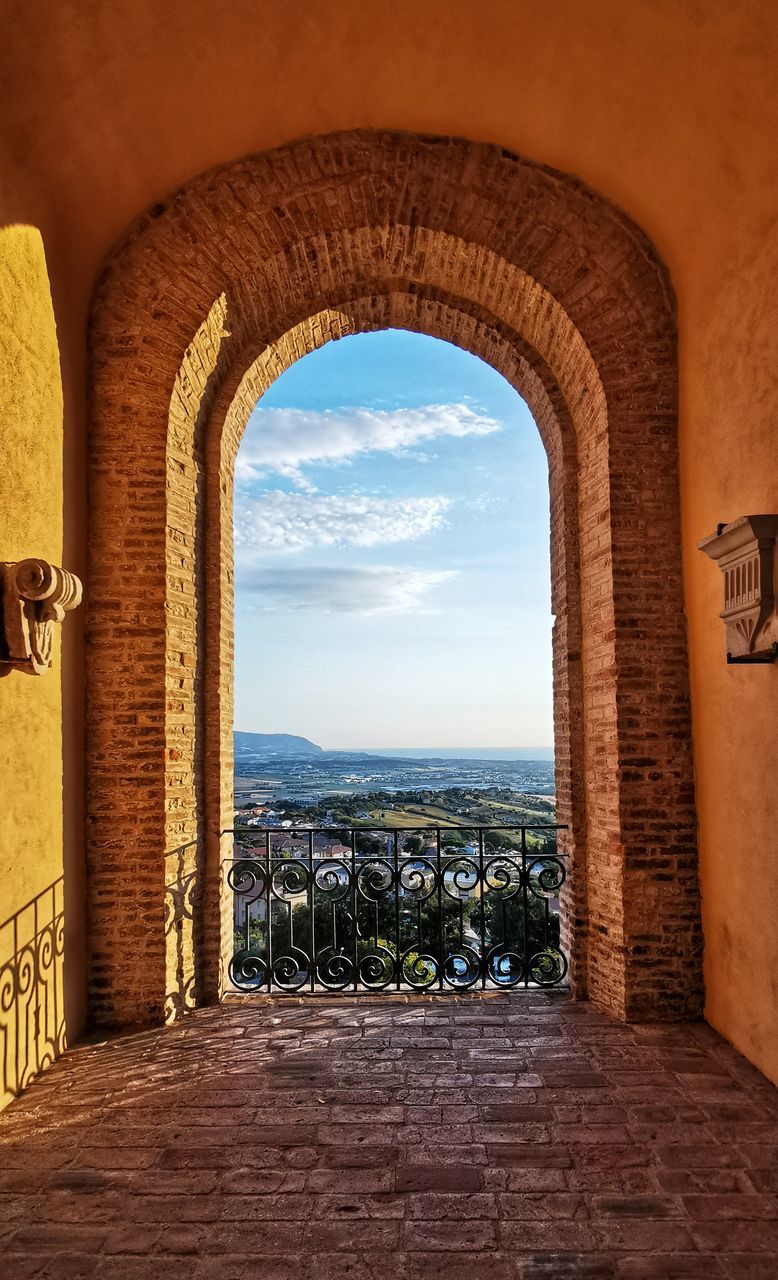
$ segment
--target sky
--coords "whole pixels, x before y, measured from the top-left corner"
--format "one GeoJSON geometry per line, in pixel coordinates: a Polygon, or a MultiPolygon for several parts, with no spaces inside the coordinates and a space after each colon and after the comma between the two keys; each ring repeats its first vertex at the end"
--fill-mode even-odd
{"type": "Polygon", "coordinates": [[[242,731],[299,733],[327,749],[429,747],[542,749],[548,755],[552,742],[550,577],[547,459],[529,409],[504,379],[480,359],[435,338],[390,330],[340,339],[302,358],[272,384],[251,415],[237,458],[235,501],[236,601],[235,726],[242,731]]]}

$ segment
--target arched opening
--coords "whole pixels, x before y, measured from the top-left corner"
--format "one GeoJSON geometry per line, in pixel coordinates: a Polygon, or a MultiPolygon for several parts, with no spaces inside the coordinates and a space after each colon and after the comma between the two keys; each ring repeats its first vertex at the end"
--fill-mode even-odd
{"type": "Polygon", "coordinates": [[[574,988],[620,1017],[685,1017],[699,1008],[699,916],[685,642],[678,547],[675,329],[672,297],[663,268],[635,224],[575,180],[481,144],[361,131],[306,141],[204,174],[141,219],[114,251],[98,286],[94,310],[90,731],[90,882],[93,1014],[100,1021],[159,1019],[172,983],[172,1005],[217,998],[221,987],[219,864],[232,802],[232,483],[236,450],[250,410],[271,380],[300,355],[344,335],[394,326],[442,337],[481,356],[508,379],[530,406],[549,456],[558,820],[568,823],[571,876],[568,923],[574,988]],[[166,882],[175,907],[168,935],[159,925],[166,882]],[[131,959],[115,948],[123,935],[134,939],[131,959]]]}
{"type": "MultiPolygon", "coordinates": [[[[575,851],[582,846],[584,805],[580,766],[574,763],[573,753],[582,751],[581,735],[574,726],[582,722],[580,685],[566,655],[570,634],[580,633],[578,594],[570,583],[578,581],[576,529],[564,526],[564,483],[573,480],[574,443],[570,437],[564,445],[558,417],[543,387],[522,358],[500,344],[496,337],[471,325],[451,303],[421,309],[421,295],[388,295],[382,308],[371,298],[320,313],[299,325],[250,363],[235,392],[230,388],[222,403],[217,399],[209,424],[211,448],[220,450],[206,462],[207,511],[205,525],[208,583],[220,583],[219,605],[206,620],[205,651],[220,658],[206,664],[204,693],[206,742],[220,744],[220,757],[204,770],[205,800],[211,851],[207,872],[201,879],[205,924],[201,943],[204,971],[210,975],[212,1000],[226,986],[232,950],[232,896],[219,891],[222,864],[231,856],[231,835],[215,840],[213,832],[230,832],[233,804],[232,707],[233,631],[232,510],[235,458],[254,404],[282,371],[329,341],[391,327],[444,338],[482,358],[504,376],[526,401],[541,435],[548,456],[551,517],[551,557],[554,669],[554,708],[558,821],[566,828],[559,840],[568,860],[568,880],[562,924],[563,950],[569,961],[569,977],[574,989],[583,993],[586,945],[586,867],[575,851]],[[215,949],[219,939],[223,947],[217,957],[215,949]]],[[[192,867],[186,871],[185,883],[195,885],[197,878],[192,867]]],[[[192,857],[199,846],[192,841],[192,857]]]]}
{"type": "Polygon", "coordinates": [[[274,381],[252,412],[238,452],[235,489],[235,730],[235,768],[234,859],[223,870],[234,895],[234,947],[226,969],[236,989],[250,992],[505,989],[565,982],[565,959],[559,948],[558,900],[563,896],[564,861],[557,857],[553,791],[548,462],[529,409],[503,377],[478,358],[440,339],[395,329],[349,336],[305,355],[274,381]],[[273,729],[301,736],[295,740],[257,735],[273,729]]]}
{"type": "Polygon", "coordinates": [[[268,733],[275,727],[339,752],[377,748],[485,748],[551,751],[552,741],[548,469],[545,451],[525,403],[489,364],[445,341],[400,329],[349,336],[305,356],[271,384],[251,415],[237,455],[234,510],[236,594],[235,667],[236,731],[268,733]]]}

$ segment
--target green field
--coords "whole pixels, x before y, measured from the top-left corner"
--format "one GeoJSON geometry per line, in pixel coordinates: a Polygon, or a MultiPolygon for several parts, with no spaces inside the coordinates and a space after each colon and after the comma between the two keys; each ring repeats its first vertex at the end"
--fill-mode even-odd
{"type": "MultiPolygon", "coordinates": [[[[370,810],[370,820],[380,826],[394,828],[418,825],[423,826],[447,826],[462,825],[467,821],[442,808],[432,805],[419,805],[406,808],[396,808],[384,810],[377,808],[370,810]]],[[[362,825],[368,825],[364,819],[362,825]]]]}
{"type": "Polygon", "coordinates": [[[493,825],[500,820],[500,814],[505,812],[507,825],[534,824],[553,824],[555,819],[553,803],[541,798],[536,807],[527,804],[526,799],[523,804],[499,802],[490,798],[481,811],[465,816],[436,804],[421,804],[389,809],[374,808],[370,810],[369,819],[362,819],[360,825],[368,826],[371,822],[391,829],[412,826],[476,826],[493,825]]]}

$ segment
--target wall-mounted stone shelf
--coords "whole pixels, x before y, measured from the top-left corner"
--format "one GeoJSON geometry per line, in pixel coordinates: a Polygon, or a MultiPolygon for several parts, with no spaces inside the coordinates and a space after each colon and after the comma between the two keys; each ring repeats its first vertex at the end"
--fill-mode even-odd
{"type": "Polygon", "coordinates": [[[731,523],[720,525],[716,533],[706,537],[698,547],[719,564],[724,576],[724,608],[720,616],[726,624],[727,662],[732,663],[770,663],[778,657],[778,614],[776,607],[778,588],[778,515],[753,515],[742,517],[731,523]]]}
{"type": "Polygon", "coordinates": [[[51,665],[55,623],[62,623],[66,613],[80,605],[83,585],[77,576],[42,559],[29,558],[18,562],[0,562],[0,606],[2,626],[0,633],[0,673],[15,668],[31,674],[42,675],[51,665]]]}

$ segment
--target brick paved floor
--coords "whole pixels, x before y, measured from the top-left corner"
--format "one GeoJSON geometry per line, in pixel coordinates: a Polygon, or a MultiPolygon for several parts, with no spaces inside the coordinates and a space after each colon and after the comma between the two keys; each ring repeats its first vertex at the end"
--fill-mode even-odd
{"type": "Polygon", "coordinates": [[[7,1280],[86,1278],[188,1280],[474,1280],[564,1280],[572,1278],[778,1277],[778,1091],[704,1025],[626,1027],[557,994],[499,994],[481,996],[240,1001],[198,1012],[176,1026],[129,1035],[72,1050],[0,1117],[0,1274],[7,1280]]]}

